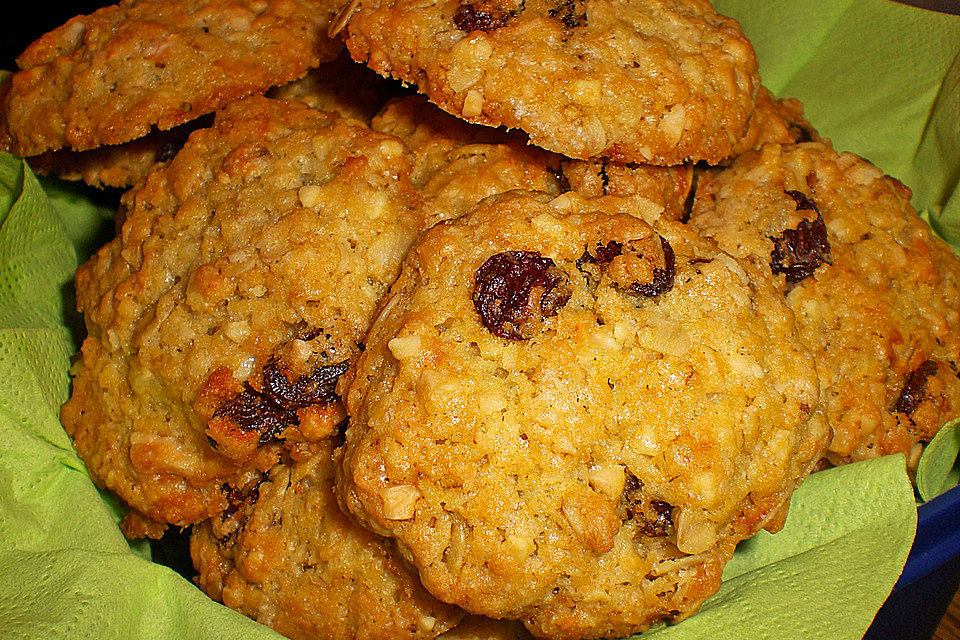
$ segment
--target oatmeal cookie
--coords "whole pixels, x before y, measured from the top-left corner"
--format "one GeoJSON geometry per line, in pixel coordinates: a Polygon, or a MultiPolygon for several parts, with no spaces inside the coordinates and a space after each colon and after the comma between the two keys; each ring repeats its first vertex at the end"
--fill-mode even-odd
{"type": "Polygon", "coordinates": [[[738,158],[730,168],[705,178],[698,191],[690,224],[733,254],[751,259],[770,277],[795,312],[802,339],[815,354],[823,393],[822,407],[832,431],[827,457],[835,464],[903,452],[913,468],[925,442],[929,441],[944,422],[960,415],[960,381],[957,376],[960,353],[960,263],[947,245],[937,238],[909,204],[910,190],[865,160],[849,153],[838,153],[822,142],[793,145],[769,145],[738,158]]]}
{"type": "Polygon", "coordinates": [[[399,137],[410,147],[416,158],[411,179],[423,197],[431,220],[438,221],[460,217],[485,197],[516,189],[537,190],[557,195],[564,189],[559,156],[527,144],[526,136],[519,132],[511,132],[469,124],[444,112],[432,105],[422,96],[408,96],[391,101],[373,120],[372,129],[399,137]]]}
{"type": "Polygon", "coordinates": [[[821,456],[827,428],[816,418],[818,387],[812,358],[799,344],[792,315],[770,283],[747,262],[738,261],[678,223],[660,218],[653,226],[620,209],[623,200],[514,192],[486,199],[470,215],[434,227],[410,250],[400,277],[368,335],[366,350],[342,384],[351,418],[340,455],[337,484],[343,505],[373,531],[395,538],[430,592],[475,614],[521,620],[537,636],[566,639],[628,636],[662,620],[677,620],[691,613],[718,588],[722,569],[738,541],[780,516],[790,493],[821,456]]]}
{"type": "Polygon", "coordinates": [[[223,491],[272,466],[287,443],[327,438],[345,416],[334,386],[360,348],[376,307],[398,273],[406,249],[426,227],[409,176],[413,158],[400,140],[298,102],[255,97],[232,104],[218,114],[214,127],[195,132],[174,159],[150,174],[144,183],[124,196],[125,221],[119,235],[77,271],[77,299],[89,333],[73,371],[73,394],[62,410],[62,421],[94,479],[126,500],[141,520],[127,532],[156,532],[165,522],[183,526],[220,513],[228,502],[223,491]]]}
{"type": "Polygon", "coordinates": [[[20,70],[12,76],[10,89],[0,107],[0,126],[9,135],[9,151],[24,157],[66,147],[78,152],[105,145],[121,144],[148,134],[154,126],[164,131],[244,97],[300,77],[323,60],[333,59],[343,44],[325,35],[327,26],[338,5],[331,0],[127,0],[71,20],[32,43],[17,60],[20,70]]]}
{"type": "Polygon", "coordinates": [[[355,60],[366,62],[375,71],[414,84],[442,109],[477,124],[519,128],[528,133],[533,144],[580,160],[600,155],[617,161],[669,164],[701,160],[715,163],[729,156],[747,127],[760,83],[754,51],[736,21],[715,13],[707,0],[443,0],[427,3],[416,0],[354,0],[348,7],[347,45],[355,60]]]}
{"type": "Polygon", "coordinates": [[[465,612],[435,599],[421,587],[415,571],[398,555],[391,542],[355,525],[337,506],[333,485],[332,441],[313,445],[308,452],[298,452],[248,484],[229,493],[227,511],[194,528],[191,538],[191,555],[199,573],[195,582],[213,598],[295,640],[333,640],[432,639],[456,625],[465,612]]]}

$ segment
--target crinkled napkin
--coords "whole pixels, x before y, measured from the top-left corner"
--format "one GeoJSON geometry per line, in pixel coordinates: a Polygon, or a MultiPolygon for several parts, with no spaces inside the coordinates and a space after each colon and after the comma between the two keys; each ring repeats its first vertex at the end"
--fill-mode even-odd
{"type": "MultiPolygon", "coordinates": [[[[274,632],[216,603],[170,569],[150,562],[146,545],[126,542],[116,526],[123,508],[92,484],[58,420],[59,406],[69,395],[68,371],[81,324],[73,308],[72,278],[77,265],[111,233],[110,213],[89,200],[83,191],[38,181],[20,161],[3,153],[0,157],[0,575],[0,618],[3,638],[246,638],[279,638],[274,632]]],[[[960,19],[877,0],[717,0],[717,9],[740,20],[757,49],[765,82],[777,95],[801,98],[811,122],[839,148],[862,154],[914,189],[914,202],[943,236],[960,247],[960,19]]],[[[653,630],[642,637],[669,640],[700,638],[860,638],[896,581],[912,542],[918,513],[902,457],[896,456],[816,473],[794,494],[786,527],[775,536],[764,532],[741,545],[725,572],[723,588],[696,615],[677,625],[653,630]]],[[[918,473],[919,494],[926,500],[955,484],[960,430],[952,424],[927,448],[918,473]]]]}

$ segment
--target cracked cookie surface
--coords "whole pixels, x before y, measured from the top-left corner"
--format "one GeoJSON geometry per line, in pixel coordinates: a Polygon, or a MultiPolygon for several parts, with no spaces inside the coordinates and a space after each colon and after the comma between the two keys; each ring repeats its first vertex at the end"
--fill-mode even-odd
{"type": "Polygon", "coordinates": [[[227,505],[223,490],[273,466],[281,450],[291,443],[326,438],[345,416],[334,385],[358,352],[377,305],[398,273],[405,251],[426,226],[409,177],[413,156],[400,140],[298,102],[255,97],[227,106],[211,128],[195,132],[174,159],[156,169],[141,186],[127,193],[122,203],[125,220],[118,236],[77,271],[77,298],[88,332],[73,371],[73,394],[62,410],[62,422],[95,480],[118,494],[132,508],[127,533],[155,535],[167,523],[183,526],[217,514],[227,505]]]}

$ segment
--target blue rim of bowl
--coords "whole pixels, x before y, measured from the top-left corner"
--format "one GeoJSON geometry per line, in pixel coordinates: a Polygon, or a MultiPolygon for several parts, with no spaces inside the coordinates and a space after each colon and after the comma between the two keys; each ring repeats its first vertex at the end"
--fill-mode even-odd
{"type": "Polygon", "coordinates": [[[919,579],[929,574],[960,555],[960,485],[923,504],[918,507],[918,520],[916,537],[901,575],[893,590],[895,592],[908,587],[919,579]]]}

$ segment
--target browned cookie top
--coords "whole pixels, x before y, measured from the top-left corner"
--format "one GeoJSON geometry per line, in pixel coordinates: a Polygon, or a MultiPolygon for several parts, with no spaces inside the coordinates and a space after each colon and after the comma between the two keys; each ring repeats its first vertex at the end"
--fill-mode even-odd
{"type": "Polygon", "coordinates": [[[821,454],[827,430],[815,416],[819,392],[812,357],[800,345],[792,315],[770,283],[749,264],[735,259],[680,224],[660,218],[651,226],[622,207],[624,200],[514,192],[488,198],[463,218],[435,226],[411,249],[399,278],[368,335],[367,348],[349,375],[347,405],[351,415],[337,483],[344,505],[366,525],[397,540],[429,591],[474,613],[522,620],[536,636],[560,638],[625,637],[661,620],[686,616],[719,586],[720,573],[736,542],[770,521],[821,454]]]}
{"type": "Polygon", "coordinates": [[[838,153],[822,142],[795,145],[768,145],[738,158],[728,169],[704,177],[698,190],[690,225],[716,239],[723,249],[753,260],[776,284],[795,313],[802,338],[815,355],[824,399],[822,406],[833,433],[827,456],[834,464],[901,452],[914,467],[924,442],[928,442],[946,421],[960,415],[960,261],[909,205],[910,190],[862,158],[849,153],[838,153]]]}
{"type": "Polygon", "coordinates": [[[717,162],[728,156],[746,129],[760,83],[753,49],[734,20],[716,14],[707,0],[513,0],[464,2],[460,0],[365,0],[357,3],[347,25],[348,46],[355,59],[364,61],[373,69],[414,84],[441,108],[472,122],[524,129],[535,145],[579,159],[602,156],[621,161],[674,164],[687,160],[717,162]]]}
{"type": "Polygon", "coordinates": [[[214,127],[195,132],[173,160],[157,169],[123,199],[126,220],[118,236],[77,271],[77,298],[89,332],[73,374],[73,395],[62,411],[62,420],[92,476],[152,521],[185,525],[221,512],[226,503],[221,488],[272,466],[285,444],[328,437],[345,415],[333,387],[359,349],[378,303],[398,273],[405,251],[425,227],[409,177],[413,158],[401,140],[301,103],[257,97],[234,103],[219,113],[214,127]]]}
{"type": "Polygon", "coordinates": [[[120,144],[147,134],[154,125],[163,131],[217,109],[234,100],[299,77],[323,60],[333,58],[342,45],[326,35],[326,28],[337,4],[329,0],[128,0],[72,20],[37,40],[18,57],[19,72],[12,77],[10,90],[2,104],[0,120],[9,137],[9,150],[23,157],[65,147],[80,151],[104,145],[120,144]]]}

